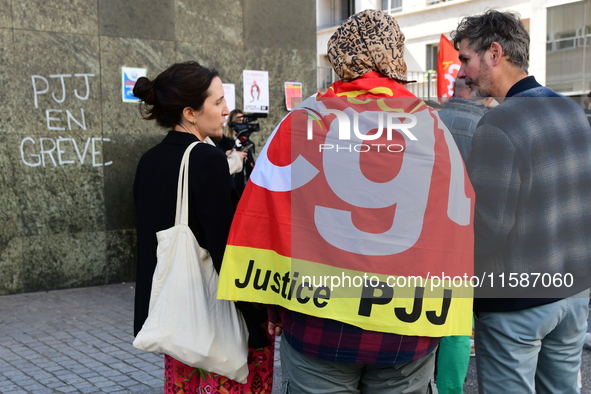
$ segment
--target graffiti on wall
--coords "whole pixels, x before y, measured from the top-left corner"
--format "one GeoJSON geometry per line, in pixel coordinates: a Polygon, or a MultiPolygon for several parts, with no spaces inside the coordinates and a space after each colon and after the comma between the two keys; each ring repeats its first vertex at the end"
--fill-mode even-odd
{"type": "MultiPolygon", "coordinates": [[[[26,165],[32,167],[45,166],[82,165],[87,164],[95,167],[112,165],[112,161],[103,163],[101,148],[105,142],[110,142],[110,138],[98,137],[88,137],[84,139],[75,139],[58,135],[49,137],[26,137],[21,140],[20,147],[21,160],[26,165]]],[[[70,100],[76,103],[87,101],[91,92],[90,81],[96,75],[88,73],[81,74],[52,74],[47,77],[39,75],[31,75],[31,81],[35,108],[39,108],[39,97],[49,95],[54,102],[60,104],[66,102],[68,96],[74,98],[70,100]],[[72,87],[74,79],[82,79],[85,88],[79,90],[72,87]],[[50,89],[50,80],[57,80],[58,89],[50,89]]],[[[87,130],[86,116],[83,106],[74,110],[64,109],[46,108],[44,114],[45,120],[44,125],[47,130],[58,132],[69,132],[79,130],[87,130]]]]}

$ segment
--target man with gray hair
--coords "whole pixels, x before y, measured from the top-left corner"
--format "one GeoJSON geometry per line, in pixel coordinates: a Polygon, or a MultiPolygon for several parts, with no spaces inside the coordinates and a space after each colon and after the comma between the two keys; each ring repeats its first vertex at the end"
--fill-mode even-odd
{"type": "Polygon", "coordinates": [[[480,393],[578,393],[577,376],[581,362],[581,351],[587,326],[589,288],[591,283],[591,154],[591,135],[583,110],[576,102],[540,85],[528,72],[529,35],[517,14],[490,10],[483,14],[464,18],[452,34],[454,46],[458,49],[462,67],[457,74],[472,89],[473,97],[494,97],[500,104],[483,116],[472,139],[471,154],[466,166],[476,194],[475,223],[475,274],[487,280],[485,288],[476,289],[475,310],[475,338],[479,387],[480,393]]]}
{"type": "Polygon", "coordinates": [[[464,79],[456,79],[454,82],[454,92],[452,97],[446,102],[444,106],[438,113],[441,119],[449,129],[459,149],[463,159],[467,161],[469,157],[471,148],[472,137],[481,118],[487,111],[487,106],[493,98],[489,98],[478,100],[474,100],[471,96],[471,90],[466,84],[464,79]]]}

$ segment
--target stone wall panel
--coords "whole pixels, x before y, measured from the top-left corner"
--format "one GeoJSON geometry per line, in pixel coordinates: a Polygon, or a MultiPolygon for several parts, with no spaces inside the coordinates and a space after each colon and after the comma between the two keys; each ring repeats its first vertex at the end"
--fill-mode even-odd
{"type": "Polygon", "coordinates": [[[0,86],[3,86],[0,90],[0,113],[2,113],[0,120],[0,135],[14,132],[16,127],[13,116],[13,110],[15,106],[15,92],[16,92],[14,76],[15,68],[13,37],[13,31],[9,29],[0,28],[0,47],[3,49],[0,52],[0,86]]]}
{"type": "Polygon", "coordinates": [[[215,69],[218,73],[223,83],[235,85],[236,92],[236,103],[237,107],[242,107],[242,72],[246,64],[243,47],[225,44],[213,45],[202,45],[196,46],[192,43],[184,42],[179,42],[176,61],[180,62],[190,60],[194,60],[207,67],[215,69]]]}
{"type": "Polygon", "coordinates": [[[175,41],[175,0],[160,0],[156,1],[150,0],[98,0],[99,8],[100,35],[105,36],[175,41]]]}
{"type": "Polygon", "coordinates": [[[0,28],[11,28],[13,27],[12,20],[12,1],[10,0],[0,0],[0,28]]]}
{"type": "Polygon", "coordinates": [[[110,142],[105,148],[105,160],[114,162],[113,164],[104,168],[105,209],[106,215],[106,231],[130,229],[135,228],[135,207],[133,201],[133,192],[132,188],[135,176],[136,168],[142,154],[160,142],[165,137],[166,133],[165,129],[160,129],[160,133],[152,135],[130,135],[122,134],[109,136],[110,142]]]}
{"type": "Polygon", "coordinates": [[[89,232],[104,231],[105,227],[104,194],[104,180],[102,167],[83,166],[74,164],[63,166],[55,166],[46,163],[44,167],[20,167],[17,189],[21,203],[23,230],[25,236],[59,234],[73,234],[81,232],[89,232]]]}
{"type": "Polygon", "coordinates": [[[153,121],[148,122],[141,119],[137,103],[122,102],[122,74],[121,67],[134,67],[147,69],[147,78],[152,79],[176,61],[176,43],[168,41],[143,40],[132,38],[101,37],[101,71],[102,113],[103,131],[105,135],[126,133],[140,135],[161,134],[162,130],[153,121]]]}
{"type": "Polygon", "coordinates": [[[105,241],[106,235],[104,231],[96,232],[63,234],[25,237],[23,241],[23,255],[22,272],[23,290],[27,292],[100,285],[106,283],[105,241]]]}
{"type": "Polygon", "coordinates": [[[13,134],[8,135],[0,133],[0,250],[0,295],[22,292],[22,237],[23,229],[19,193],[18,195],[19,173],[18,156],[13,147],[18,144],[18,136],[13,134]]]}
{"type": "Polygon", "coordinates": [[[14,30],[15,67],[14,80],[15,88],[19,93],[15,98],[14,119],[19,133],[51,137],[68,132],[83,135],[99,134],[101,130],[100,110],[101,106],[100,95],[99,36],[39,32],[14,30]]]}
{"type": "Polygon", "coordinates": [[[131,281],[135,280],[136,262],[136,234],[135,230],[123,230],[121,231],[108,231],[106,234],[106,248],[107,254],[106,259],[107,283],[114,283],[131,281]]]}
{"type": "Polygon", "coordinates": [[[98,35],[98,13],[96,0],[71,0],[67,1],[59,0],[14,0],[12,4],[13,25],[15,29],[42,31],[50,32],[71,33],[90,35],[98,35]]]}
{"type": "Polygon", "coordinates": [[[249,0],[244,0],[244,48],[266,48],[289,49],[315,49],[316,33],[315,0],[275,0],[271,1],[249,0]]]}
{"type": "Polygon", "coordinates": [[[14,148],[18,143],[18,136],[14,135],[4,135],[0,134],[0,224],[0,238],[6,239],[10,239],[21,235],[23,230],[21,209],[20,202],[20,197],[18,193],[18,185],[21,183],[19,169],[19,154],[14,148]]]}
{"type": "Polygon", "coordinates": [[[5,237],[0,234],[0,295],[19,293],[23,292],[22,263],[23,258],[22,249],[22,237],[5,237]]]}
{"type": "Polygon", "coordinates": [[[176,37],[177,41],[192,43],[196,48],[205,45],[243,45],[243,22],[242,1],[238,0],[217,0],[213,2],[209,0],[195,0],[191,1],[183,0],[178,0],[176,3],[176,37]]]}

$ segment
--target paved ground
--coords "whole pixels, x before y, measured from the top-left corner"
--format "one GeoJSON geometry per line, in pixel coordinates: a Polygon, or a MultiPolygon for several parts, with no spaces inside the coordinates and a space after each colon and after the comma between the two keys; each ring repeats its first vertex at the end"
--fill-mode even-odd
{"type": "MultiPolygon", "coordinates": [[[[39,394],[60,393],[131,393],[161,394],[163,384],[163,356],[139,351],[132,347],[132,311],[134,291],[134,283],[6,296],[0,297],[0,394],[31,393],[39,394]]],[[[591,351],[583,351],[583,393],[591,394],[591,351]]],[[[474,360],[472,358],[465,388],[465,394],[477,393],[474,360]]],[[[276,355],[275,393],[278,393],[281,372],[280,361],[276,355]]]]}
{"type": "Polygon", "coordinates": [[[133,284],[105,286],[6,296],[0,297],[0,392],[5,393],[152,393],[162,393],[162,360],[160,356],[139,351],[132,347],[132,322],[133,284]]]}

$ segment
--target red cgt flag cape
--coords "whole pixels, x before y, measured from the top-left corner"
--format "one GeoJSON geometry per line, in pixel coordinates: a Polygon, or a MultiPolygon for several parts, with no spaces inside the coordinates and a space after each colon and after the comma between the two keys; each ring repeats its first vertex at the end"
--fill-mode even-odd
{"type": "Polygon", "coordinates": [[[237,209],[222,266],[218,298],[280,305],[302,313],[342,321],[368,330],[425,336],[464,335],[471,333],[472,288],[468,282],[473,270],[473,192],[455,143],[436,113],[397,82],[370,72],[353,82],[335,82],[326,94],[307,99],[277,125],[262,151],[237,209]]]}
{"type": "Polygon", "coordinates": [[[460,62],[458,58],[458,52],[449,40],[445,35],[441,35],[438,54],[437,67],[437,91],[438,97],[441,102],[445,101],[453,95],[453,85],[460,67],[460,62]]]}

